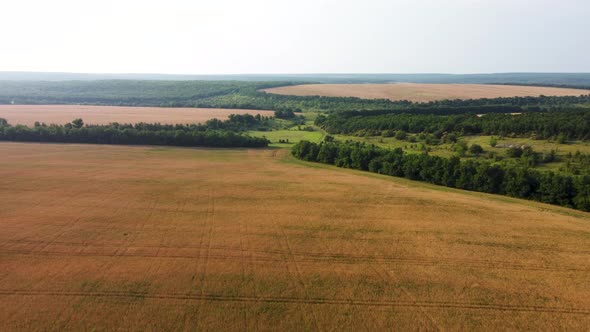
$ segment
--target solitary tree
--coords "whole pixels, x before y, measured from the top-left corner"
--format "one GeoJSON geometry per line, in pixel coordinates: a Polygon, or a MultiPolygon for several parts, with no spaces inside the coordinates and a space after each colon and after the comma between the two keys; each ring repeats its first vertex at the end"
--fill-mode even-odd
{"type": "Polygon", "coordinates": [[[84,123],[82,119],[80,118],[78,118],[76,119],[71,122],[73,127],[78,129],[83,127],[84,123]]]}

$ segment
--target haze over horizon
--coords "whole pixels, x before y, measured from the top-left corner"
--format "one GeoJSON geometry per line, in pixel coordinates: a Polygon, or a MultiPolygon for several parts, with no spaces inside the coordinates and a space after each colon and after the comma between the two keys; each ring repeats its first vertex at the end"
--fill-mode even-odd
{"type": "Polygon", "coordinates": [[[266,73],[262,72],[224,73],[199,73],[187,72],[177,73],[155,72],[99,72],[77,71],[41,71],[19,70],[0,70],[0,73],[47,74],[69,74],[92,75],[151,75],[174,76],[264,76],[279,76],[283,75],[288,76],[298,76],[335,75],[333,76],[342,75],[455,75],[459,76],[476,75],[491,75],[514,74],[590,74],[590,71],[571,71],[549,72],[544,71],[500,72],[468,72],[464,73],[446,72],[286,72],[266,73]]]}
{"type": "Polygon", "coordinates": [[[0,71],[25,71],[83,73],[139,73],[208,75],[217,74],[418,73],[448,73],[453,74],[539,72],[547,73],[590,72],[590,35],[582,32],[590,30],[590,3],[580,0],[549,1],[465,0],[438,1],[432,0],[404,1],[371,0],[365,1],[303,0],[297,2],[256,0],[246,2],[234,0],[204,1],[103,1],[99,3],[84,3],[68,0],[45,1],[24,0],[7,2],[4,6],[5,17],[0,22],[4,47],[0,55],[0,71]]]}

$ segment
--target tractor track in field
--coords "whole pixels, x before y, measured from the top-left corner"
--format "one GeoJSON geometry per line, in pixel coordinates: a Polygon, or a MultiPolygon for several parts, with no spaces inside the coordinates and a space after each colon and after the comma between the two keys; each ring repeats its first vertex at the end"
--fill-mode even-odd
{"type": "MultiPolygon", "coordinates": [[[[537,252],[548,252],[557,253],[590,255],[590,250],[570,250],[554,248],[536,248],[534,247],[530,248],[519,248],[519,250],[523,250],[537,252]]],[[[176,249],[180,250],[193,249],[199,249],[199,245],[184,245],[180,246],[162,245],[134,245],[129,248],[146,249],[154,248],[157,249],[176,249]]],[[[87,242],[55,241],[52,241],[53,245],[93,247],[105,248],[114,247],[120,247],[121,245],[94,244],[87,242]]],[[[354,238],[325,236],[321,237],[309,235],[308,234],[302,235],[293,233],[288,236],[293,237],[304,237],[307,239],[331,239],[338,240],[371,241],[376,241],[376,239],[368,238],[354,238]]],[[[13,239],[8,239],[0,242],[0,247],[11,244],[15,245],[22,244],[43,244],[49,241],[44,240],[13,239]]],[[[247,232],[242,235],[249,236],[270,236],[275,237],[278,235],[274,233],[267,233],[247,232]]],[[[394,243],[404,243],[411,244],[415,243],[414,241],[399,239],[395,239],[394,243]]],[[[212,246],[211,249],[227,249],[236,250],[233,248],[216,246],[212,246]]],[[[420,244],[423,246],[430,247],[429,245],[420,244]]],[[[229,233],[228,235],[233,235],[233,233],[229,233]]],[[[468,246],[473,244],[464,244],[468,246]]],[[[236,233],[236,235],[240,235],[240,233],[236,233]]],[[[392,242],[391,239],[387,241],[392,242]]],[[[269,250],[268,252],[273,252],[269,250]]]]}
{"type": "MultiPolygon", "coordinates": [[[[207,273],[210,261],[211,261],[212,236],[213,232],[213,224],[215,216],[215,199],[214,194],[210,188],[207,195],[207,207],[205,213],[204,223],[203,232],[201,236],[198,248],[198,254],[192,258],[197,258],[202,266],[202,271],[198,279],[198,283],[199,293],[196,324],[195,329],[199,331],[199,325],[201,320],[205,298],[204,295],[207,282],[207,273]]],[[[188,298],[184,300],[191,300],[188,298]]]]}
{"type": "Polygon", "coordinates": [[[372,307],[394,307],[446,309],[471,310],[486,310],[514,312],[548,313],[565,314],[590,315],[590,309],[586,308],[559,307],[526,305],[498,304],[493,304],[470,302],[426,301],[365,300],[338,298],[313,298],[245,296],[230,296],[210,294],[172,293],[161,293],[114,291],[100,291],[84,292],[76,291],[42,290],[1,289],[0,296],[49,296],[72,297],[92,297],[137,298],[161,300],[185,300],[219,302],[266,303],[285,303],[319,305],[342,305],[372,307]]]}
{"type": "MultiPolygon", "coordinates": [[[[565,266],[534,264],[527,264],[511,263],[499,260],[459,259],[461,258],[414,256],[389,256],[367,255],[335,254],[329,254],[318,252],[300,252],[285,250],[253,250],[246,250],[250,254],[255,253],[269,255],[267,256],[251,256],[250,261],[269,262],[284,262],[286,257],[291,257],[292,262],[355,264],[374,263],[383,264],[387,263],[426,266],[458,266],[476,268],[501,269],[558,272],[590,272],[590,266],[578,265],[565,266]]],[[[153,253],[133,251],[129,253],[128,249],[135,249],[135,247],[128,247],[122,252],[99,252],[95,251],[85,252],[80,250],[74,251],[63,251],[14,249],[0,250],[0,254],[7,255],[51,256],[62,257],[125,257],[185,259],[197,259],[203,256],[197,250],[194,254],[188,253],[168,253],[155,249],[153,253]]],[[[205,246],[205,260],[239,260],[243,257],[240,249],[232,248],[217,248],[205,246]],[[221,254],[209,253],[215,250],[236,251],[238,254],[221,254]]],[[[118,247],[105,247],[109,249],[118,247]]]]}

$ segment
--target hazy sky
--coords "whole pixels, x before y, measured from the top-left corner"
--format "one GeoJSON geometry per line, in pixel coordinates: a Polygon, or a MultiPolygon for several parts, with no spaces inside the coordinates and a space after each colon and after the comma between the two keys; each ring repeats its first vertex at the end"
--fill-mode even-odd
{"type": "Polygon", "coordinates": [[[19,71],[56,71],[79,72],[217,74],[240,73],[465,73],[531,71],[556,72],[590,72],[590,0],[332,0],[195,0],[137,1],[125,0],[77,1],[63,0],[4,0],[1,7],[0,30],[0,70],[19,71]]]}

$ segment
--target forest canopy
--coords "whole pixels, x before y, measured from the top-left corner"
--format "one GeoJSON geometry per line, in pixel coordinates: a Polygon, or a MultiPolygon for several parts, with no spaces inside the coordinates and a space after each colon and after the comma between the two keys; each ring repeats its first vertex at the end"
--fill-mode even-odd
{"type": "MultiPolygon", "coordinates": [[[[171,125],[140,123],[136,124],[125,124],[113,123],[106,125],[85,125],[82,119],[76,119],[65,125],[48,125],[36,123],[34,127],[29,127],[21,125],[12,126],[4,119],[0,119],[0,141],[41,142],[110,144],[147,145],[158,145],[204,147],[248,147],[255,148],[268,146],[269,141],[265,138],[253,137],[239,133],[234,130],[237,125],[234,117],[224,121],[214,119],[203,125],[199,124],[191,125],[171,125]]],[[[244,116],[238,115],[240,119],[244,116]]]]}
{"type": "Polygon", "coordinates": [[[446,158],[424,154],[408,154],[399,149],[385,149],[363,143],[353,142],[338,143],[332,142],[313,143],[308,141],[302,141],[292,147],[292,154],[298,159],[393,176],[466,190],[505,195],[590,211],[590,175],[578,176],[557,174],[553,172],[540,172],[527,167],[495,164],[487,161],[475,160],[461,161],[458,157],[446,158]]]}

